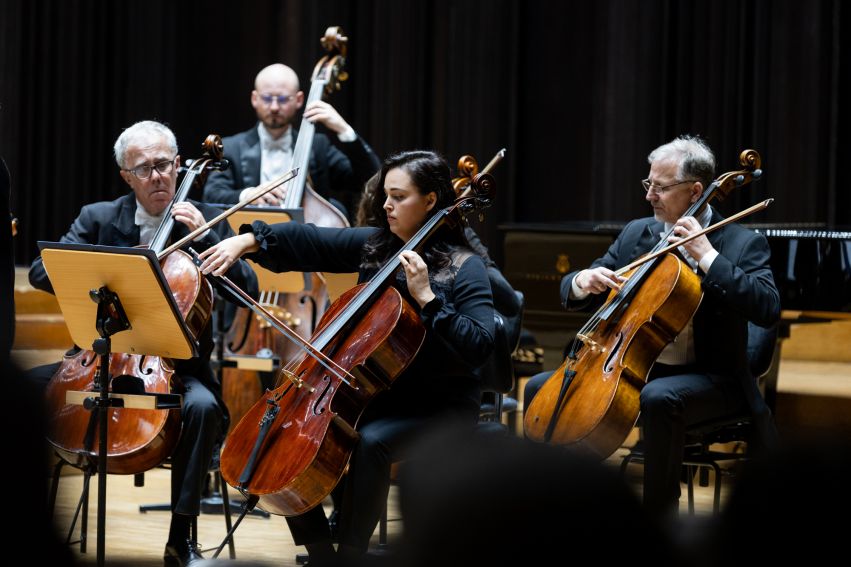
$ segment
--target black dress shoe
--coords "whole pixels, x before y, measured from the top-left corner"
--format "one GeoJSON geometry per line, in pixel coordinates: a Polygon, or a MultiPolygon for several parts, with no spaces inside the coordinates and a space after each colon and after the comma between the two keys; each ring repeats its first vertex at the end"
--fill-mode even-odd
{"type": "Polygon", "coordinates": [[[179,544],[167,544],[164,553],[164,567],[189,567],[194,561],[204,560],[198,547],[197,543],[191,540],[186,540],[179,544]]]}

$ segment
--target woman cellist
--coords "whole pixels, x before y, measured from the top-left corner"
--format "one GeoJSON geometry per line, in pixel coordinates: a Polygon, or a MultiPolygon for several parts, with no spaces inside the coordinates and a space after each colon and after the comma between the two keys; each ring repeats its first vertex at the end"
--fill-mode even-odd
{"type": "MultiPolygon", "coordinates": [[[[691,293],[696,310],[678,336],[654,360],[645,385],[638,379],[639,401],[645,458],[644,475],[644,499],[647,509],[666,521],[677,511],[685,429],[688,425],[750,409],[761,427],[764,441],[772,440],[773,428],[768,411],[749,372],[747,358],[747,322],[769,327],[779,319],[779,297],[769,265],[769,247],[765,238],[736,224],[729,224],[712,233],[698,237],[678,248],[687,265],[681,271],[692,271],[700,276],[691,293]]],[[[609,290],[622,290],[629,282],[614,272],[652,249],[666,234],[669,243],[676,243],[707,226],[717,224],[723,219],[707,202],[715,168],[715,157],[704,141],[696,137],[682,136],[655,149],[648,157],[650,174],[642,183],[646,199],[653,208],[653,217],[634,220],[626,226],[604,256],[585,269],[566,275],[561,284],[561,297],[568,310],[602,305],[609,290]]],[[[524,425],[527,436],[538,441],[546,440],[549,420],[542,410],[558,397],[567,370],[540,374],[530,380],[525,391],[526,409],[524,425]]],[[[626,354],[605,353],[617,365],[629,366],[626,354]]],[[[580,376],[576,376],[577,383],[568,385],[563,399],[570,398],[580,384],[580,376]]],[[[627,309],[642,309],[637,294],[627,309]]],[[[595,342],[583,336],[585,349],[595,342]]],[[[687,280],[694,275],[686,273],[676,279],[687,280]]],[[[565,423],[578,417],[564,414],[565,423]]]]}
{"type": "MultiPolygon", "coordinates": [[[[456,419],[471,426],[476,422],[481,396],[473,370],[485,361],[492,348],[494,310],[487,272],[481,258],[470,250],[459,225],[446,225],[426,243],[421,255],[409,250],[398,255],[403,269],[396,272],[393,285],[418,310],[427,334],[420,350],[390,389],[379,395],[368,406],[356,428],[360,436],[349,462],[339,526],[340,556],[356,556],[364,553],[384,508],[389,487],[391,462],[400,459],[409,446],[437,424],[456,419]]],[[[395,258],[405,242],[409,241],[430,217],[456,200],[447,163],[433,152],[413,151],[390,156],[383,165],[375,191],[372,216],[378,227],[332,229],[292,223],[269,226],[259,222],[242,227],[242,235],[226,240],[203,253],[202,272],[220,274],[246,252],[265,267],[275,270],[359,271],[360,281],[366,281],[387,261],[395,258]]],[[[287,518],[296,543],[307,547],[312,565],[332,562],[335,553],[321,504],[301,515],[287,518]]]]}
{"type": "MultiPolygon", "coordinates": [[[[162,226],[171,224],[164,214],[168,209],[174,222],[170,237],[175,240],[204,224],[206,219],[215,218],[219,211],[204,204],[188,200],[170,205],[174,196],[180,158],[175,137],[169,128],[157,122],[142,121],[126,129],[115,142],[114,151],[122,178],[133,191],[112,201],[85,205],[61,242],[125,246],[148,245],[162,226]]],[[[212,347],[211,328],[208,311],[206,324],[196,336],[199,346],[199,357],[175,362],[174,375],[179,379],[183,402],[180,415],[182,424],[180,438],[172,455],[171,486],[172,520],[165,555],[166,565],[184,565],[195,555],[195,543],[189,541],[191,520],[199,514],[201,494],[216,444],[222,437],[228,415],[219,395],[220,386],[210,368],[209,360],[212,347]]],[[[234,234],[226,223],[218,223],[190,243],[195,249],[204,249],[234,234]]],[[[228,275],[244,285],[249,294],[257,296],[256,279],[248,264],[240,261],[229,268],[228,275]]],[[[51,293],[53,289],[40,257],[34,261],[29,273],[30,282],[34,287],[51,293]]],[[[34,378],[42,376],[53,377],[58,364],[33,369],[34,378]]],[[[150,360],[139,372],[148,373],[150,360]]],[[[187,257],[188,266],[195,267],[187,257]]],[[[210,285],[202,279],[201,285],[210,285]]]]}

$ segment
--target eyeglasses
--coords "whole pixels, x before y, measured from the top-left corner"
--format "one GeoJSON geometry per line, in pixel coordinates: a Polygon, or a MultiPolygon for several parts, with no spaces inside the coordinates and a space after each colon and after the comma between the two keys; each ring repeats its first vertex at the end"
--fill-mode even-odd
{"type": "Polygon", "coordinates": [[[281,95],[263,94],[259,95],[265,105],[270,106],[275,100],[281,106],[285,105],[289,101],[294,98],[294,95],[281,95]]]}
{"type": "Polygon", "coordinates": [[[642,179],[641,182],[645,192],[648,193],[652,191],[658,194],[662,194],[672,187],[686,183],[692,183],[698,180],[686,180],[678,182],[665,186],[661,186],[651,183],[649,179],[642,179]]]}
{"type": "Polygon", "coordinates": [[[164,175],[169,174],[173,170],[174,164],[176,158],[172,158],[171,160],[162,161],[152,165],[140,165],[135,168],[124,170],[131,173],[140,179],[149,179],[155,169],[159,174],[164,175]]]}

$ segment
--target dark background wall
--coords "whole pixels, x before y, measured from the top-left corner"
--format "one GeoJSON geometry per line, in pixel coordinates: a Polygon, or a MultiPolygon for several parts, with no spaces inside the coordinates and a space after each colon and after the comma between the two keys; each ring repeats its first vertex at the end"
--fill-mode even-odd
{"type": "Polygon", "coordinates": [[[453,163],[463,154],[473,154],[483,166],[502,146],[509,152],[496,172],[499,196],[480,229],[499,257],[499,224],[507,222],[555,222],[575,220],[625,220],[648,213],[638,181],[647,175],[647,152],[683,132],[704,135],[716,152],[720,172],[736,168],[739,151],[753,147],[762,154],[765,177],[732,196],[721,208],[728,214],[771,195],[776,203],[753,222],[817,222],[832,225],[851,225],[851,202],[840,167],[851,155],[847,132],[851,123],[851,7],[839,0],[699,0],[561,0],[405,0],[107,1],[1,0],[0,13],[0,151],[12,173],[13,210],[22,222],[15,253],[19,263],[28,263],[36,253],[36,241],[58,239],[84,203],[115,197],[125,192],[110,150],[121,129],[141,119],[158,119],[173,126],[184,157],[195,157],[206,134],[228,135],[248,128],[255,119],[248,99],[255,73],[270,62],[283,61],[296,68],[307,91],[312,67],[322,54],[319,39],[328,25],[340,25],[349,38],[348,83],[329,99],[382,156],[397,150],[427,147],[439,150],[453,163]]]}

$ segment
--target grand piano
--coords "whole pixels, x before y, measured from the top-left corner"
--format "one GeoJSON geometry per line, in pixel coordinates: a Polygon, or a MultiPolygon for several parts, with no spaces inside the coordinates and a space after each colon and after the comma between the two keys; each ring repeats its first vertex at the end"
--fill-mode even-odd
{"type": "MultiPolygon", "coordinates": [[[[506,224],[499,227],[504,235],[504,274],[514,287],[525,294],[524,326],[534,334],[545,350],[544,368],[553,368],[562,362],[562,349],[567,342],[586,321],[589,314],[567,312],[560,305],[559,282],[566,273],[586,267],[595,259],[603,255],[625,224],[615,222],[574,222],[555,224],[530,223],[524,224],[506,224]]],[[[780,225],[752,224],[746,226],[765,235],[771,247],[773,275],[780,293],[783,312],[779,333],[781,341],[788,336],[791,324],[825,322],[841,319],[851,319],[851,228],[830,228],[815,224],[780,225]]],[[[773,375],[768,375],[766,383],[766,398],[771,406],[776,389],[776,363],[773,375]]]]}

